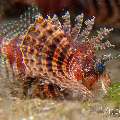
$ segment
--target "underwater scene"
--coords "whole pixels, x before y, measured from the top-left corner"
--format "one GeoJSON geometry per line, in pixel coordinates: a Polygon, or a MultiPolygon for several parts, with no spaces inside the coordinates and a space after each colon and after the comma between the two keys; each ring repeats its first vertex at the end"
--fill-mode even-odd
{"type": "Polygon", "coordinates": [[[94,120],[92,119],[101,120],[120,120],[120,15],[119,17],[120,9],[120,0],[47,0],[0,0],[0,120],[94,120]]]}

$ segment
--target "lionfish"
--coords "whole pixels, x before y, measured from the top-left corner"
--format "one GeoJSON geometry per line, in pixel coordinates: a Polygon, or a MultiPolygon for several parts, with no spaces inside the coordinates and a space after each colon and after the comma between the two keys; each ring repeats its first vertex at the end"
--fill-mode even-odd
{"type": "MultiPolygon", "coordinates": [[[[112,46],[110,42],[106,39],[105,43],[103,38],[113,29],[102,28],[95,33],[97,34],[93,36],[89,33],[91,33],[94,23],[94,17],[90,19],[85,21],[83,20],[84,16],[83,14],[77,16],[75,20],[75,25],[71,27],[70,19],[70,15],[68,11],[62,17],[62,21],[61,23],[56,15],[52,17],[48,16],[46,18],[42,17],[39,12],[32,8],[32,11],[25,13],[25,16],[20,19],[13,22],[13,25],[11,22],[9,23],[10,27],[8,27],[9,31],[5,29],[2,35],[5,39],[2,45],[2,54],[8,62],[14,73],[17,77],[17,81],[22,79],[24,91],[25,94],[28,94],[33,97],[37,96],[41,97],[50,98],[56,98],[60,97],[64,98],[67,96],[71,96],[71,98],[77,98],[82,100],[86,99],[93,98],[96,88],[101,86],[101,87],[106,94],[107,89],[111,82],[109,75],[105,69],[105,62],[108,58],[103,57],[99,59],[96,55],[96,51],[99,49],[105,49],[112,46]],[[14,28],[16,30],[11,32],[14,28]],[[27,28],[25,31],[24,28],[27,28]],[[30,24],[31,22],[34,24],[30,24]],[[30,26],[28,27],[28,23],[30,26]]],[[[3,29],[9,24],[2,26],[3,29]]]]}

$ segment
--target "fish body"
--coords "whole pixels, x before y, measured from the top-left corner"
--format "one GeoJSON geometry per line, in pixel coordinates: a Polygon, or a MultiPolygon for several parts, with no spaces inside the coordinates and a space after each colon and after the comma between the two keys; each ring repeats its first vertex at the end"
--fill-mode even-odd
{"type": "Polygon", "coordinates": [[[96,49],[100,44],[100,48],[103,49],[111,46],[110,45],[101,43],[101,39],[108,34],[112,30],[104,28],[98,31],[98,35],[90,37],[90,32],[94,23],[94,18],[87,20],[83,23],[87,26],[82,30],[81,29],[83,22],[83,14],[77,16],[75,20],[76,24],[72,28],[70,21],[70,15],[68,11],[62,18],[63,20],[63,24],[59,21],[56,15],[51,18],[50,17],[44,18],[42,16],[38,16],[34,23],[30,26],[24,34],[18,36],[17,38],[10,41],[6,47],[5,43],[3,51],[12,67],[16,66],[18,71],[25,74],[19,79],[23,78],[23,86],[29,85],[24,89],[33,88],[32,95],[37,93],[41,93],[41,87],[43,89],[45,96],[50,97],[53,95],[49,93],[52,93],[57,96],[56,92],[50,92],[53,91],[59,91],[58,93],[62,94],[63,91],[68,90],[72,97],[73,98],[85,99],[93,97],[92,91],[97,84],[100,78],[102,78],[103,86],[105,82],[107,87],[109,82],[110,84],[110,79],[105,71],[103,63],[99,60],[97,58],[95,53],[96,49]],[[102,65],[102,71],[100,70],[102,65]],[[42,87],[42,85],[45,86],[47,87],[42,87]]]}

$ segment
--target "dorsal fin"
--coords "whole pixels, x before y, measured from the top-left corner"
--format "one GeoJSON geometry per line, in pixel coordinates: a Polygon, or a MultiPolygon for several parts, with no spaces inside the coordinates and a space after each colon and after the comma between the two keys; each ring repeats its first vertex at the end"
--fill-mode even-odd
{"type": "Polygon", "coordinates": [[[71,33],[71,26],[70,13],[68,11],[65,13],[66,14],[62,16],[63,20],[63,29],[65,33],[69,36],[71,36],[70,31],[71,33]]]}
{"type": "Polygon", "coordinates": [[[55,14],[52,19],[53,22],[56,26],[57,24],[57,28],[58,26],[61,30],[62,26],[56,14],[55,14]]]}
{"type": "Polygon", "coordinates": [[[86,29],[82,29],[84,30],[79,34],[78,39],[82,39],[82,41],[84,41],[88,38],[91,31],[93,27],[94,23],[94,21],[95,17],[91,18],[93,19],[89,19],[84,22],[84,23],[86,27],[83,27],[86,29]]]}
{"type": "Polygon", "coordinates": [[[83,19],[84,15],[82,14],[80,15],[78,15],[75,19],[75,24],[73,28],[72,29],[71,34],[71,38],[74,40],[72,41],[76,41],[81,30],[82,25],[83,21],[83,19]]]}

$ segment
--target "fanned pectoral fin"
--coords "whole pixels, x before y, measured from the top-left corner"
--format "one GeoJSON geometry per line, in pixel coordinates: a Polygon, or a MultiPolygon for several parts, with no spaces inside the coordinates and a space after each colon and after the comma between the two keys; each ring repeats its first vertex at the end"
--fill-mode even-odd
{"type": "Polygon", "coordinates": [[[86,100],[94,98],[93,97],[93,96],[92,92],[85,87],[85,86],[77,81],[70,79],[65,78],[63,77],[62,79],[62,76],[60,81],[60,78],[55,78],[53,75],[52,77],[51,75],[50,80],[53,80],[55,84],[59,86],[63,89],[67,89],[69,92],[68,91],[69,96],[73,99],[86,100]]]}

